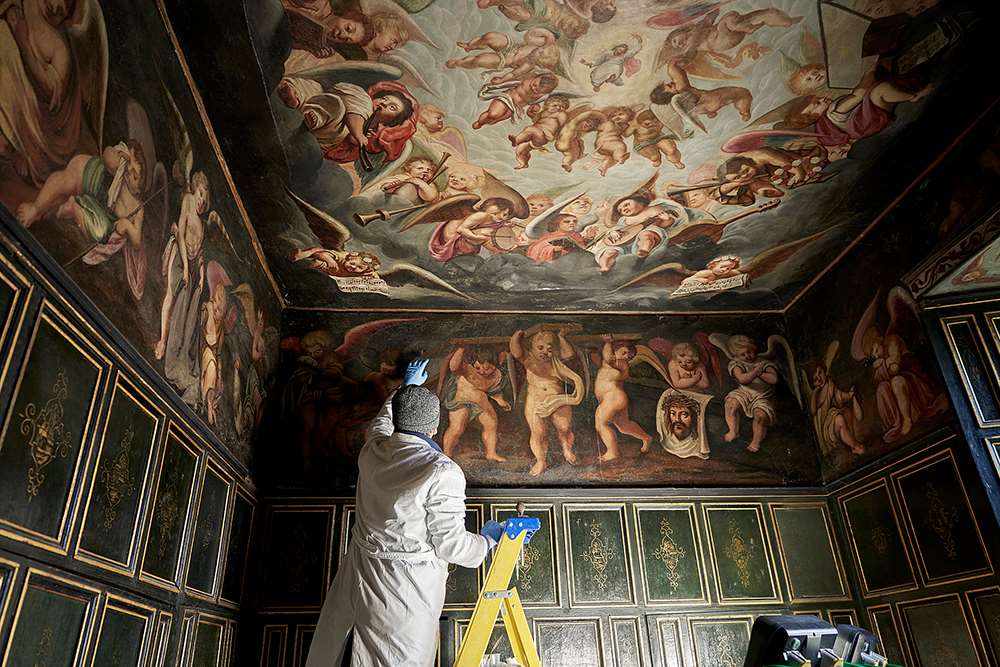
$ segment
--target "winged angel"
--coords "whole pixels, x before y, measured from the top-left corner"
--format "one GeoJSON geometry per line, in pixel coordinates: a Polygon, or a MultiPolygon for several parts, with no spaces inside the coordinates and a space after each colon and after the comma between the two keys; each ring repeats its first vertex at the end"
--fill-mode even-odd
{"type": "Polygon", "coordinates": [[[727,443],[739,438],[741,414],[752,421],[752,438],[746,449],[750,452],[758,452],[769,427],[776,423],[777,415],[774,400],[775,388],[781,378],[785,379],[798,403],[802,407],[802,398],[795,369],[794,360],[788,340],[779,335],[768,336],[766,352],[760,353],[753,339],[745,335],[728,335],[713,332],[708,339],[729,358],[728,371],[739,386],[728,393],[724,402],[725,414],[728,430],[724,437],[727,443]]]}
{"type": "Polygon", "coordinates": [[[398,288],[413,286],[450,293],[470,301],[477,301],[426,269],[405,262],[397,262],[383,270],[378,257],[371,252],[348,251],[345,246],[352,237],[350,230],[341,222],[288,191],[289,197],[295,202],[312,232],[319,242],[318,246],[297,248],[291,252],[290,259],[322,272],[333,278],[344,291],[370,291],[391,295],[390,287],[398,288]]]}
{"type": "Polygon", "coordinates": [[[52,172],[64,168],[72,156],[78,152],[99,150],[102,146],[102,134],[108,82],[108,42],[105,22],[98,0],[77,0],[73,2],[55,2],[51,0],[0,0],[0,78],[3,82],[3,94],[0,98],[0,158],[9,158],[19,175],[39,187],[52,172]]]}
{"type": "Polygon", "coordinates": [[[931,378],[925,373],[917,356],[911,351],[908,343],[919,344],[924,340],[916,303],[906,290],[899,286],[891,288],[886,297],[886,306],[889,316],[889,323],[883,330],[878,323],[878,306],[882,294],[877,293],[856,325],[851,344],[851,356],[871,370],[878,412],[884,428],[883,440],[889,444],[909,434],[917,424],[927,421],[948,409],[946,396],[934,388],[931,378]]]}
{"type": "Polygon", "coordinates": [[[863,454],[865,450],[863,441],[859,436],[859,428],[864,416],[863,409],[853,386],[846,390],[839,389],[831,375],[831,369],[839,351],[840,341],[834,340],[828,344],[823,359],[816,362],[810,379],[805,370],[801,370],[802,385],[807,397],[815,431],[819,440],[822,453],[828,455],[836,451],[842,444],[846,446],[855,454],[863,454]]]}
{"type": "MultiPolygon", "coordinates": [[[[745,263],[737,255],[722,255],[709,261],[705,268],[696,271],[687,268],[682,262],[672,262],[653,268],[626,282],[612,291],[617,291],[638,285],[652,285],[675,289],[670,296],[676,298],[702,292],[716,292],[745,286],[775,270],[801,250],[807,247],[827,232],[826,230],[795,240],[764,250],[745,263]]],[[[701,227],[718,227],[720,235],[724,225],[702,221],[695,224],[701,227]]]]}

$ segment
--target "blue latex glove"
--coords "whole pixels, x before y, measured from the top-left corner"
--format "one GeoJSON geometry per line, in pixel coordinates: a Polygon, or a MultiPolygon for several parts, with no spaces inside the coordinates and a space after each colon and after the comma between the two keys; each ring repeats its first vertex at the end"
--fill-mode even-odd
{"type": "Polygon", "coordinates": [[[479,532],[490,541],[490,547],[493,548],[501,541],[506,525],[493,520],[489,520],[484,525],[479,532]]]}
{"type": "Polygon", "coordinates": [[[418,358],[409,363],[405,371],[403,381],[403,386],[416,385],[422,385],[427,381],[428,377],[426,370],[427,365],[429,360],[418,358]]]}

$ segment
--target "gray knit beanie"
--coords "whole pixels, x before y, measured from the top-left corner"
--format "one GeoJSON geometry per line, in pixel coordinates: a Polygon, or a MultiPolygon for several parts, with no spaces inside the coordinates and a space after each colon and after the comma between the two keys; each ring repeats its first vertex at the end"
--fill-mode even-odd
{"type": "Polygon", "coordinates": [[[440,405],[439,400],[435,394],[421,386],[411,385],[400,388],[395,394],[392,401],[393,422],[396,430],[412,431],[427,434],[437,429],[440,417],[440,405]]]}

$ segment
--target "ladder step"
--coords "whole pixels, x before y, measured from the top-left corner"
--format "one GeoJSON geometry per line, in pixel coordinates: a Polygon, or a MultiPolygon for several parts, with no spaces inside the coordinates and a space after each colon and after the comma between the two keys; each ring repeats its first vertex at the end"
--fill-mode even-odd
{"type": "Polygon", "coordinates": [[[484,591],[481,596],[486,599],[503,599],[511,597],[511,590],[506,590],[504,591],[484,591]]]}

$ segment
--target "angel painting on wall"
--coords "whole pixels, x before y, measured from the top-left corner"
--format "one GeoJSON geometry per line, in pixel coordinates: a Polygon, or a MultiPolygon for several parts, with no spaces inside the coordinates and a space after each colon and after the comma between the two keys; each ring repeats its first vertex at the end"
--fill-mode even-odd
{"type": "Polygon", "coordinates": [[[662,446],[668,453],[681,458],[697,457],[704,459],[710,458],[710,448],[705,425],[705,412],[721,382],[718,356],[705,333],[696,333],[692,342],[683,341],[675,342],[657,336],[649,340],[648,347],[667,360],[665,378],[669,387],[660,395],[656,410],[656,423],[662,446]]]}
{"type": "Polygon", "coordinates": [[[630,77],[640,70],[641,62],[635,58],[644,46],[642,36],[637,33],[632,33],[630,43],[620,43],[601,53],[592,60],[580,59],[580,62],[590,68],[590,80],[595,93],[600,92],[602,86],[609,84],[620,86],[624,85],[623,77],[630,77]]]}
{"type": "Polygon", "coordinates": [[[485,459],[489,461],[502,462],[507,459],[497,453],[498,429],[497,407],[505,412],[513,409],[509,397],[510,385],[508,373],[504,371],[508,352],[504,350],[498,350],[495,339],[474,339],[467,341],[453,341],[457,346],[442,366],[438,392],[441,397],[442,407],[448,412],[448,426],[442,438],[442,447],[446,456],[452,456],[458,442],[472,421],[477,421],[480,428],[485,459]]]}
{"type": "Polygon", "coordinates": [[[776,386],[781,378],[785,378],[797,401],[801,404],[798,382],[790,346],[784,337],[777,335],[768,336],[767,350],[760,354],[753,339],[744,335],[727,335],[715,333],[710,336],[710,341],[730,359],[728,367],[729,373],[739,386],[728,393],[725,400],[725,413],[728,430],[724,437],[725,442],[732,442],[739,436],[741,417],[750,418],[752,425],[752,435],[746,451],[758,452],[768,430],[778,420],[774,399],[776,386]]]}
{"type": "Polygon", "coordinates": [[[819,441],[821,453],[828,456],[842,446],[846,446],[853,454],[859,455],[865,452],[864,443],[860,436],[860,426],[864,418],[863,409],[853,386],[846,390],[840,389],[831,375],[831,371],[839,349],[839,341],[834,340],[829,343],[823,358],[815,363],[810,377],[803,368],[802,373],[802,384],[807,396],[816,434],[819,441]]]}
{"type": "Polygon", "coordinates": [[[108,38],[104,17],[98,0],[2,0],[0,4],[0,148],[0,159],[10,160],[19,176],[39,188],[54,171],[66,169],[71,158],[81,153],[100,153],[103,147],[103,128],[108,82],[108,38]]]}
{"type": "Polygon", "coordinates": [[[598,402],[594,417],[595,428],[605,450],[598,460],[604,463],[619,458],[618,433],[630,436],[641,442],[640,454],[648,452],[653,438],[629,414],[629,398],[623,386],[630,376],[630,369],[634,364],[646,363],[652,366],[661,376],[666,377],[666,371],[656,354],[646,346],[638,343],[639,336],[604,334],[600,355],[595,355],[595,363],[598,367],[594,385],[594,394],[598,402]]]}
{"type": "Polygon", "coordinates": [[[572,407],[580,404],[586,393],[585,379],[565,363],[578,354],[567,338],[567,326],[540,326],[527,330],[518,330],[510,338],[509,347],[511,355],[524,368],[527,386],[524,404],[524,415],[529,428],[529,446],[535,458],[530,474],[537,477],[547,468],[548,432],[550,423],[554,427],[566,462],[572,465],[577,464],[577,456],[574,450],[575,437],[572,421],[572,407]]]}
{"type": "Polygon", "coordinates": [[[129,139],[103,149],[100,155],[79,154],[70,158],[63,169],[52,171],[44,181],[35,198],[17,207],[17,218],[26,228],[48,217],[73,222],[88,245],[76,258],[91,266],[104,263],[120,252],[124,258],[126,278],[133,298],[140,302],[145,290],[148,262],[146,243],[164,228],[168,208],[167,177],[163,165],[157,161],[146,109],[130,98],[126,104],[129,139]]]}
{"type": "Polygon", "coordinates": [[[890,289],[886,297],[886,310],[889,316],[889,323],[884,329],[878,324],[881,293],[875,294],[855,328],[851,343],[851,356],[871,370],[872,380],[879,415],[884,429],[882,439],[887,443],[895,442],[909,434],[916,426],[930,421],[938,415],[947,411],[950,404],[943,392],[939,391],[910,346],[923,340],[922,326],[919,317],[917,304],[905,289],[897,286],[890,289]]]}

